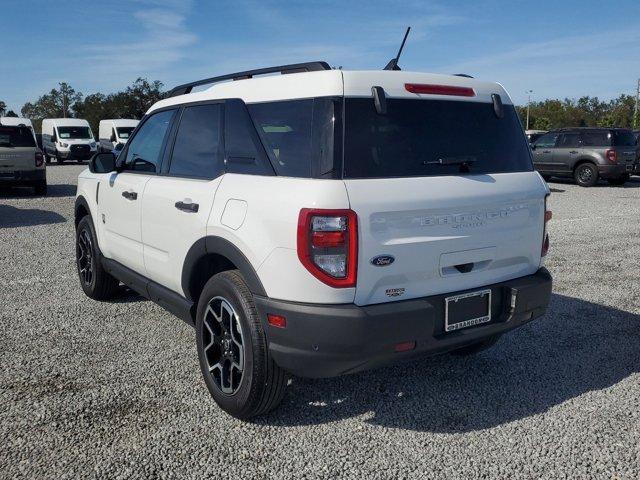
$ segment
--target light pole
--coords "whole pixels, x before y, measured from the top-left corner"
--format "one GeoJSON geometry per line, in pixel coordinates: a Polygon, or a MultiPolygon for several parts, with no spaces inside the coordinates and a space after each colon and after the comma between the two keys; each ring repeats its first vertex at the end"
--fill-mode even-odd
{"type": "Polygon", "coordinates": [[[533,92],[533,90],[528,90],[524,93],[527,93],[528,97],[527,107],[526,124],[526,130],[529,130],[530,107],[531,99],[531,95],[533,92]]]}
{"type": "Polygon", "coordinates": [[[637,127],[638,116],[638,112],[640,97],[640,79],[638,79],[637,83],[637,87],[635,103],[633,122],[633,129],[635,130],[637,127]]]}

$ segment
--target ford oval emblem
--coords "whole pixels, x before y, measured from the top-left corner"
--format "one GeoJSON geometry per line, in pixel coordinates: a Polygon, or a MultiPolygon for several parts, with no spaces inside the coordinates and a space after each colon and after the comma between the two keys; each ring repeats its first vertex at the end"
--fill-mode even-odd
{"type": "Polygon", "coordinates": [[[371,259],[371,264],[378,267],[382,267],[387,266],[391,264],[395,261],[395,258],[391,255],[380,255],[371,259]]]}

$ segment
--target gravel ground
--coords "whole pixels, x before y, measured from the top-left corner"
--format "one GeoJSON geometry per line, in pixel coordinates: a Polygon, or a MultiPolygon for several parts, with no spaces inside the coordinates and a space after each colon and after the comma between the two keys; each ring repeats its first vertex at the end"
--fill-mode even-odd
{"type": "Polygon", "coordinates": [[[153,304],[127,292],[111,303],[92,302],[81,293],[74,268],[73,211],[76,177],[82,166],[51,166],[48,170],[50,195],[44,199],[16,190],[0,194],[0,478],[6,478],[327,478],[640,478],[640,284],[638,280],[640,197],[640,179],[619,189],[602,185],[588,190],[566,183],[552,183],[552,249],[548,264],[555,278],[553,302],[546,317],[504,337],[493,349],[471,358],[441,356],[381,370],[321,381],[295,379],[280,409],[253,423],[242,423],[222,413],[211,400],[198,370],[193,329],[153,304]]]}

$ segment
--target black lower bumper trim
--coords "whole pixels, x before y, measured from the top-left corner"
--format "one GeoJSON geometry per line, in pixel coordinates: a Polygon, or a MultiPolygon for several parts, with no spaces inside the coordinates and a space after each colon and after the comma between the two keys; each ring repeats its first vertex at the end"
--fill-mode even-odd
{"type": "Polygon", "coordinates": [[[0,184],[8,184],[22,186],[30,186],[40,182],[46,180],[46,173],[45,169],[36,169],[32,170],[16,171],[9,175],[3,175],[0,170],[0,184]]]}
{"type": "Polygon", "coordinates": [[[263,297],[254,297],[267,333],[270,353],[278,365],[296,375],[304,377],[330,377],[372,368],[406,358],[412,354],[435,354],[452,350],[516,328],[544,314],[551,298],[552,280],[548,271],[542,267],[536,274],[471,290],[491,288],[493,319],[488,323],[448,333],[444,331],[444,298],[464,291],[410,300],[367,306],[302,304],[275,300],[263,297]],[[286,328],[271,327],[266,320],[267,314],[283,315],[287,321],[286,328]],[[394,346],[405,342],[416,342],[413,351],[397,353],[394,346]]]}

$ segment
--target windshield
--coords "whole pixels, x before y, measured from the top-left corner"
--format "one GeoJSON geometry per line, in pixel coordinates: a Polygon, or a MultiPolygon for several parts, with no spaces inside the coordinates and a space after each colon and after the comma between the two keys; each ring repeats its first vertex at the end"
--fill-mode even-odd
{"type": "Polygon", "coordinates": [[[636,146],[636,140],[635,136],[632,131],[618,130],[613,130],[613,146],[636,146]]]}
{"type": "Polygon", "coordinates": [[[120,139],[128,139],[135,128],[136,127],[118,127],[117,130],[117,134],[120,139]]]}
{"type": "Polygon", "coordinates": [[[79,126],[57,126],[58,136],[61,139],[88,139],[92,138],[89,127],[79,126]]]}
{"type": "Polygon", "coordinates": [[[387,115],[377,114],[372,98],[346,98],[345,103],[344,178],[368,178],[500,173],[528,171],[533,170],[529,149],[515,109],[512,105],[504,105],[504,118],[498,118],[491,103],[443,100],[387,99],[387,115]]]}
{"type": "Polygon", "coordinates": [[[36,145],[32,131],[28,127],[8,126],[0,126],[0,147],[35,147],[36,145]]]}

